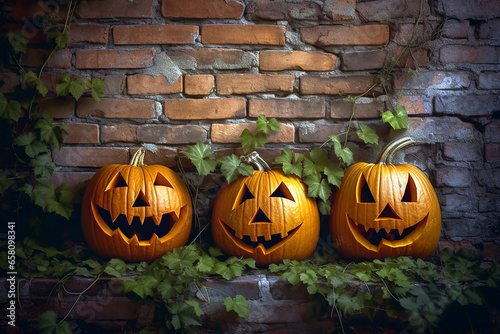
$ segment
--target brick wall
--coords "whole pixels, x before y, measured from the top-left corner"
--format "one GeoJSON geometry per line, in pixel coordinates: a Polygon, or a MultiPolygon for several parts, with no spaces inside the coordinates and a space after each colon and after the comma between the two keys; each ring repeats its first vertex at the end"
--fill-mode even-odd
{"type": "MultiPolygon", "coordinates": [[[[411,117],[408,133],[421,143],[397,156],[397,162],[407,161],[422,168],[435,186],[442,208],[442,243],[458,242],[475,245],[489,253],[498,251],[500,211],[500,94],[500,25],[498,0],[481,1],[343,0],[289,1],[254,0],[107,0],[87,0],[78,5],[71,32],[72,46],[55,54],[43,78],[51,92],[41,104],[59,121],[70,124],[64,147],[53,152],[57,170],[54,176],[54,183],[74,183],[90,178],[99,167],[111,163],[127,163],[138,145],[147,144],[146,162],[176,167],[175,154],[187,145],[199,141],[209,143],[217,150],[226,152],[238,148],[238,137],[244,127],[252,128],[259,113],[278,118],[284,130],[262,151],[269,163],[281,148],[310,149],[326,141],[329,135],[345,131],[351,108],[346,95],[363,93],[392,57],[401,53],[416,28],[411,56],[403,56],[390,80],[395,94],[386,97],[383,91],[359,100],[356,106],[356,119],[374,126],[386,142],[401,133],[390,133],[388,126],[381,122],[378,109],[392,102],[404,105],[411,117]],[[105,97],[98,103],[86,95],[78,101],[55,99],[54,94],[60,72],[84,78],[99,77],[105,81],[105,97]],[[408,74],[406,67],[415,68],[416,62],[420,69],[417,78],[408,74]]],[[[13,1],[13,15],[32,39],[23,62],[25,66],[39,66],[41,56],[47,53],[33,20],[37,13],[46,12],[61,20],[66,16],[65,1],[43,0],[13,1]]],[[[375,161],[381,147],[365,146],[353,138],[349,146],[354,152],[356,161],[375,161]]],[[[4,65],[2,91],[9,94],[18,81],[15,72],[4,65]]],[[[208,203],[199,203],[199,212],[209,212],[208,203]]]]}

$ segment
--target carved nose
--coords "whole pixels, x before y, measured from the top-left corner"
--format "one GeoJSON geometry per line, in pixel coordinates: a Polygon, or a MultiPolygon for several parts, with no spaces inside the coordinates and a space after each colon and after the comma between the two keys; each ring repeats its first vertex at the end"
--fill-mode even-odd
{"type": "Polygon", "coordinates": [[[259,209],[255,217],[252,222],[252,224],[257,223],[271,223],[270,219],[269,219],[263,211],[259,208],[259,209]]]}
{"type": "Polygon", "coordinates": [[[401,219],[392,208],[388,203],[382,211],[377,218],[377,220],[384,219],[396,219],[401,220],[401,219]]]}
{"type": "Polygon", "coordinates": [[[149,205],[146,198],[145,194],[141,190],[139,193],[139,194],[133,205],[133,207],[148,207],[149,205]]]}

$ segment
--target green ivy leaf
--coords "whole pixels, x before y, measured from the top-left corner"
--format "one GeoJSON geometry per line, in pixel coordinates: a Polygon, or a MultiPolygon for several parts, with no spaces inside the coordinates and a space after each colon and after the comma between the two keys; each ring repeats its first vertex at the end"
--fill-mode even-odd
{"type": "Polygon", "coordinates": [[[39,154],[44,153],[50,153],[46,145],[37,139],[36,133],[32,132],[27,132],[15,137],[13,141],[15,145],[25,147],[25,153],[31,158],[33,158],[39,154]]]}
{"type": "Polygon", "coordinates": [[[296,175],[301,178],[303,170],[302,162],[304,156],[301,154],[295,154],[295,159],[293,159],[293,153],[289,148],[285,148],[279,156],[277,156],[273,162],[273,164],[282,164],[282,169],[285,174],[292,174],[296,175]]]}
{"type": "Polygon", "coordinates": [[[327,177],[328,183],[337,187],[340,188],[342,178],[343,178],[344,174],[344,170],[338,165],[332,163],[325,167],[323,172],[327,177]]]}
{"type": "Polygon", "coordinates": [[[255,135],[251,133],[249,129],[244,129],[241,134],[240,137],[242,148],[245,154],[246,154],[259,147],[260,147],[264,146],[267,142],[267,136],[264,132],[258,131],[255,135]]]}
{"type": "Polygon", "coordinates": [[[21,105],[18,101],[14,100],[8,101],[4,94],[0,92],[0,118],[11,120],[15,122],[17,122],[19,119],[21,115],[21,105]]]}
{"type": "Polygon", "coordinates": [[[396,108],[396,112],[395,116],[390,110],[388,110],[382,113],[382,118],[383,122],[388,123],[389,123],[394,130],[405,129],[409,128],[409,120],[408,115],[404,106],[400,105],[399,104],[396,108]]]}
{"type": "Polygon", "coordinates": [[[71,334],[72,332],[69,327],[68,323],[65,321],[58,323],[56,313],[53,311],[46,311],[38,316],[36,319],[38,329],[40,334],[71,334]]]}
{"type": "Polygon", "coordinates": [[[329,137],[330,139],[333,143],[334,148],[334,152],[339,159],[343,161],[346,165],[348,165],[352,162],[353,158],[353,154],[351,150],[347,147],[342,147],[342,145],[338,136],[334,135],[333,135],[329,137]]]}
{"type": "Polygon", "coordinates": [[[320,176],[314,175],[310,175],[303,181],[308,187],[308,196],[317,198],[318,197],[322,199],[323,201],[327,202],[331,194],[331,189],[329,184],[326,179],[321,179],[320,176]]]}
{"type": "Polygon", "coordinates": [[[96,102],[99,102],[100,100],[104,95],[104,91],[105,83],[102,79],[96,78],[92,78],[92,80],[90,81],[86,81],[85,83],[91,90],[91,94],[93,98],[96,102]]]}
{"type": "Polygon", "coordinates": [[[245,318],[249,316],[249,307],[248,302],[242,295],[238,294],[237,294],[235,298],[227,297],[225,298],[224,303],[228,312],[230,311],[234,311],[239,315],[237,316],[241,317],[245,318]]]}
{"type": "Polygon", "coordinates": [[[14,52],[17,53],[26,53],[27,39],[22,31],[23,30],[18,30],[14,32],[9,31],[7,35],[8,39],[9,42],[12,47],[14,52]]]}
{"type": "Polygon", "coordinates": [[[169,312],[172,314],[172,318],[171,322],[174,329],[178,330],[188,325],[201,325],[201,320],[200,316],[205,313],[203,311],[199,306],[199,302],[193,299],[189,299],[182,302],[177,302],[169,304],[168,307],[169,312]]]}
{"type": "Polygon", "coordinates": [[[122,277],[124,272],[128,269],[133,269],[135,265],[131,264],[126,264],[122,259],[114,258],[109,261],[107,265],[104,269],[104,272],[111,276],[118,277],[122,277]]]}
{"type": "Polygon", "coordinates": [[[207,175],[215,170],[217,163],[209,145],[199,142],[194,145],[187,146],[186,150],[179,152],[190,159],[190,160],[196,168],[199,174],[203,176],[207,175]]]}
{"type": "Polygon", "coordinates": [[[272,131],[280,131],[281,127],[279,123],[276,119],[277,118],[272,118],[268,120],[265,115],[262,114],[258,116],[256,123],[256,130],[261,131],[262,131],[266,134],[268,134],[272,131]]]}
{"type": "Polygon", "coordinates": [[[356,132],[357,135],[364,143],[369,144],[378,144],[379,137],[375,130],[368,126],[362,123],[358,123],[359,127],[359,128],[356,132]]]}
{"type": "Polygon", "coordinates": [[[252,176],[254,171],[252,166],[248,164],[241,162],[241,159],[234,154],[230,154],[232,155],[223,157],[218,160],[221,164],[221,171],[228,183],[230,183],[235,180],[241,175],[246,176],[252,176]]]}
{"type": "Polygon", "coordinates": [[[56,85],[56,90],[57,96],[67,96],[70,94],[77,100],[80,98],[84,91],[84,83],[83,79],[79,78],[75,79],[76,80],[71,80],[71,76],[67,73],[61,75],[63,82],[56,85]]]}
{"type": "Polygon", "coordinates": [[[12,179],[7,177],[7,176],[4,171],[5,170],[0,169],[0,194],[3,194],[8,188],[17,183],[12,179]]]}
{"type": "Polygon", "coordinates": [[[145,274],[138,277],[137,280],[124,280],[124,290],[126,293],[133,292],[143,299],[148,296],[154,296],[154,290],[158,285],[158,280],[152,275],[147,275],[145,274]]]}
{"type": "Polygon", "coordinates": [[[55,38],[58,48],[63,49],[67,48],[70,45],[71,41],[70,35],[68,30],[66,30],[62,32],[55,38]]]}
{"type": "Polygon", "coordinates": [[[195,246],[191,245],[192,246],[187,246],[175,248],[172,252],[166,253],[162,258],[161,264],[168,267],[172,270],[182,269],[192,267],[195,262],[199,257],[200,255],[195,246]]]}
{"type": "Polygon", "coordinates": [[[60,149],[63,143],[62,135],[63,131],[66,132],[69,130],[66,124],[54,124],[52,119],[50,116],[46,116],[43,118],[38,120],[36,124],[35,123],[35,128],[40,129],[40,139],[50,145],[53,145],[60,149]]]}
{"type": "Polygon", "coordinates": [[[30,161],[29,165],[34,168],[34,171],[35,175],[40,175],[38,176],[49,178],[56,167],[54,163],[50,154],[46,153],[37,156],[30,161]]]}
{"type": "Polygon", "coordinates": [[[216,264],[217,260],[207,255],[202,255],[204,256],[200,257],[196,267],[197,270],[203,273],[208,273],[212,271],[216,264]]]}

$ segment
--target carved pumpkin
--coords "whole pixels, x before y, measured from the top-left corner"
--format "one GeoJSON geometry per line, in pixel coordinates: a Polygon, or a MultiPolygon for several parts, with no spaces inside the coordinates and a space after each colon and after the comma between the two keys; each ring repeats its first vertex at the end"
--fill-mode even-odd
{"type": "Polygon", "coordinates": [[[94,175],[86,189],[82,204],[81,224],[84,237],[87,243],[96,253],[106,258],[116,257],[131,261],[149,261],[159,257],[177,247],[184,245],[189,238],[192,222],[192,208],[188,190],[180,177],[168,167],[157,165],[146,166],[143,162],[145,151],[141,147],[134,155],[130,165],[115,164],[104,166],[94,175]]]}
{"type": "Polygon", "coordinates": [[[248,257],[256,259],[256,265],[266,265],[280,262],[284,259],[302,260],[310,256],[313,252],[318,242],[320,226],[319,221],[319,214],[315,199],[307,197],[307,190],[300,178],[290,175],[285,175],[280,169],[270,170],[269,166],[254,152],[249,158],[259,169],[249,177],[241,177],[229,184],[222,187],[217,195],[213,210],[212,231],[215,244],[227,254],[239,257],[248,257]]]}
{"type": "Polygon", "coordinates": [[[395,153],[402,148],[412,144],[412,140],[406,137],[392,143],[383,151],[379,164],[357,163],[348,168],[342,181],[340,189],[336,193],[330,219],[330,229],[333,241],[342,256],[349,259],[381,259],[387,257],[407,256],[418,257],[427,257],[436,249],[439,240],[441,225],[441,216],[439,203],[435,192],[430,182],[426,176],[418,167],[408,164],[392,165],[392,158],[395,153]]]}

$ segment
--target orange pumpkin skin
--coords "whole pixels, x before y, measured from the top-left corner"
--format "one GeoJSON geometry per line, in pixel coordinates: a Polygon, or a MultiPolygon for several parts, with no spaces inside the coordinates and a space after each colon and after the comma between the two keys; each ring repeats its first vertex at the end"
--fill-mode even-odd
{"type": "Polygon", "coordinates": [[[113,164],[103,167],[94,175],[86,189],[82,204],[81,222],[82,230],[86,243],[98,254],[107,258],[115,257],[130,261],[151,261],[174,249],[183,245],[187,242],[191,231],[192,219],[192,208],[188,190],[180,177],[169,168],[161,165],[142,166],[113,164]]]}
{"type": "Polygon", "coordinates": [[[382,259],[388,257],[408,256],[425,258],[431,254],[437,246],[439,240],[441,227],[441,216],[439,202],[431,183],[426,176],[418,167],[407,164],[396,165],[379,163],[371,164],[360,162],[349,167],[345,174],[340,187],[335,196],[330,218],[330,230],[333,242],[340,254],[347,259],[361,260],[366,259],[382,259]]]}
{"type": "Polygon", "coordinates": [[[307,197],[307,190],[300,178],[290,175],[285,175],[280,169],[270,171],[254,171],[253,176],[247,177],[241,177],[229,184],[222,187],[217,195],[213,210],[212,233],[216,245],[227,254],[238,257],[254,258],[257,265],[261,266],[280,262],[284,259],[302,260],[310,256],[313,252],[318,242],[320,229],[319,214],[315,199],[307,197]]]}

